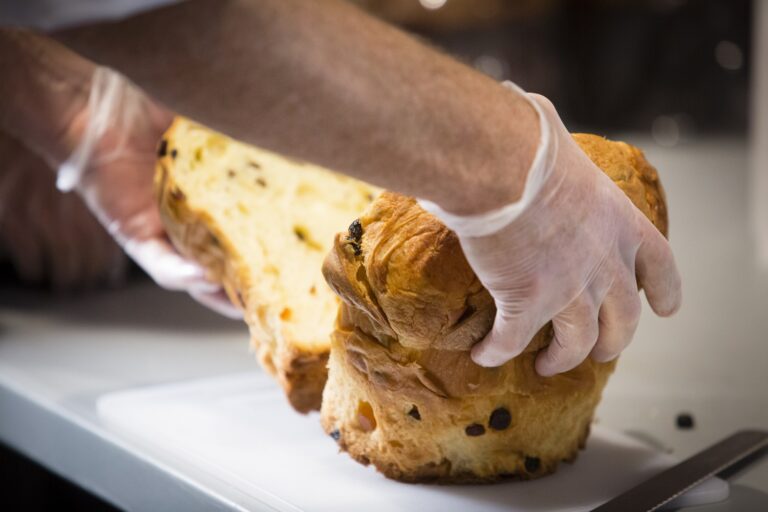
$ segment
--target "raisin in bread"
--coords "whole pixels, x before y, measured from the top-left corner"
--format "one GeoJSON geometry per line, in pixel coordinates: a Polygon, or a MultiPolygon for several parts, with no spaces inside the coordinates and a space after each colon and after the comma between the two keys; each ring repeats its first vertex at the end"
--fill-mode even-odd
{"type": "MultiPolygon", "coordinates": [[[[600,363],[588,359],[571,371],[549,378],[541,378],[533,368],[537,352],[548,345],[553,335],[551,323],[538,332],[524,353],[498,368],[484,368],[472,363],[468,350],[490,330],[495,312],[494,303],[465,260],[457,236],[433,216],[421,209],[413,199],[386,191],[346,233],[338,234],[323,269],[327,281],[343,300],[332,341],[328,380],[323,396],[321,419],[324,428],[357,462],[373,464],[388,477],[404,481],[438,481],[444,483],[491,482],[511,477],[534,478],[553,472],[560,461],[571,461],[585,444],[595,409],[616,362],[600,363]]],[[[583,150],[604,170],[661,232],[666,234],[667,218],[664,195],[656,173],[637,148],[591,135],[574,135],[583,150]]]]}
{"type": "Polygon", "coordinates": [[[294,161],[235,141],[183,118],[176,118],[160,145],[156,181],[156,189],[162,218],[171,240],[181,253],[198,261],[208,270],[211,278],[222,283],[230,299],[243,310],[259,360],[280,382],[294,408],[302,412],[318,409],[325,380],[330,338],[339,302],[322,277],[321,267],[324,256],[331,248],[335,233],[367,207],[378,192],[375,188],[309,164],[294,161]]]}

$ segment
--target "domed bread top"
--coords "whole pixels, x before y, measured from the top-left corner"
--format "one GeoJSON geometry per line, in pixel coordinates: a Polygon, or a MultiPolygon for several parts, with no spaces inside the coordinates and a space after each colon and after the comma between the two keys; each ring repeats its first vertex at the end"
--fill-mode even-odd
{"type": "MultiPolygon", "coordinates": [[[[551,322],[537,333],[522,354],[497,368],[482,368],[472,361],[468,350],[490,330],[496,310],[491,297],[472,271],[462,252],[457,236],[409,197],[385,191],[346,232],[338,234],[322,268],[330,288],[343,299],[332,340],[328,379],[323,396],[321,419],[324,429],[355,459],[365,464],[372,463],[388,477],[406,481],[439,481],[445,483],[491,482],[510,477],[533,478],[553,472],[561,460],[572,460],[586,440],[594,411],[616,362],[598,363],[589,358],[572,370],[549,378],[539,377],[534,368],[535,355],[553,339],[551,322]]],[[[667,229],[667,215],[664,197],[656,172],[636,147],[591,135],[573,136],[588,156],[612,179],[663,234],[667,229]]]]}

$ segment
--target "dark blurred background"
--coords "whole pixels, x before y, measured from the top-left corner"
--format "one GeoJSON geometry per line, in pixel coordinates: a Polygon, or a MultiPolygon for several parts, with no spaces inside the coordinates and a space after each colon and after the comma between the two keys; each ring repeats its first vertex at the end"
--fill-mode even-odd
{"type": "Polygon", "coordinates": [[[555,0],[358,0],[365,8],[431,41],[471,65],[497,79],[511,79],[528,91],[540,93],[552,99],[571,131],[587,130],[605,134],[613,132],[647,132],[661,145],[673,145],[683,138],[714,134],[747,134],[748,116],[752,3],[748,0],[589,0],[577,1],[555,0]]]}

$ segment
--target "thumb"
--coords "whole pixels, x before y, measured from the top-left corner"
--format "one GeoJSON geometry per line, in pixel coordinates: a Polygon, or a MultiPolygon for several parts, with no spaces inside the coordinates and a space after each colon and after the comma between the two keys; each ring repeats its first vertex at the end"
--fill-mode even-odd
{"type": "Polygon", "coordinates": [[[215,292],[219,286],[206,280],[204,270],[200,266],[178,254],[166,240],[154,238],[146,240],[140,240],[130,239],[122,243],[125,252],[161,287],[169,290],[184,291],[194,288],[201,292],[215,292]]]}
{"type": "Polygon", "coordinates": [[[474,346],[471,351],[472,360],[478,365],[486,367],[494,367],[502,365],[524,351],[537,330],[530,320],[530,315],[519,315],[511,317],[498,310],[497,311],[492,329],[485,338],[474,346]]]}

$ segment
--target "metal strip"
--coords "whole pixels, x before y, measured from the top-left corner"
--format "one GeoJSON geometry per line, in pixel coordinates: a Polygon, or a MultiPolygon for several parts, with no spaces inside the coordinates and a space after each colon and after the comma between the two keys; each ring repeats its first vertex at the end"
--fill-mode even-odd
{"type": "Polygon", "coordinates": [[[718,473],[733,464],[768,445],[768,432],[751,430],[738,432],[646,481],[593,510],[592,512],[652,512],[708,478],[718,473]]]}

